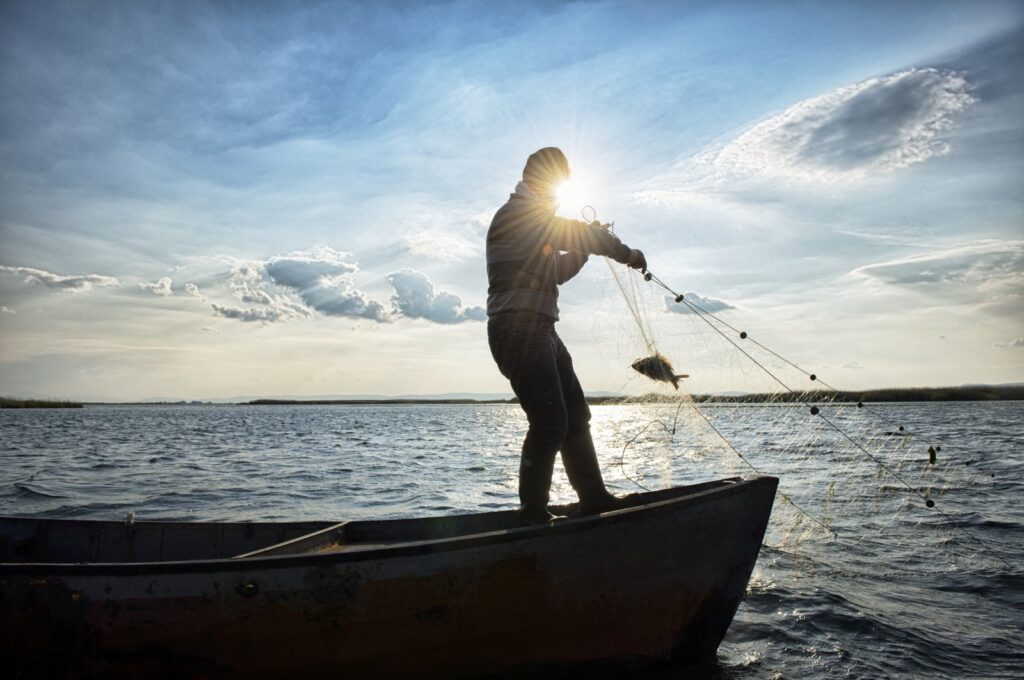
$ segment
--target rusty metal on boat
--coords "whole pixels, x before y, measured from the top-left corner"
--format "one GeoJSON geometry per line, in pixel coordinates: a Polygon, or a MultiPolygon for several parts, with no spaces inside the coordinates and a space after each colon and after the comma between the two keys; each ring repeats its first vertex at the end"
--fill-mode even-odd
{"type": "Polygon", "coordinates": [[[27,676],[304,677],[459,677],[600,662],[713,658],[742,598],[761,545],[778,483],[774,477],[729,479],[632,495],[629,508],[542,525],[518,528],[515,511],[384,521],[253,523],[67,520],[0,517],[0,639],[5,671],[27,676]]]}

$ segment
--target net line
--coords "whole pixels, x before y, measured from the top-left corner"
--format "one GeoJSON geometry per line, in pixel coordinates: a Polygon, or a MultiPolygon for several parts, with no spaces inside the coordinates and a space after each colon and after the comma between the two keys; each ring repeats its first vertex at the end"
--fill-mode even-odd
{"type": "MultiPolygon", "coordinates": [[[[817,421],[877,468],[880,488],[886,489],[880,477],[885,475],[897,481],[899,487],[920,499],[943,519],[946,526],[1007,567],[1011,564],[987,543],[961,525],[949,514],[936,506],[931,498],[931,486],[912,484],[902,473],[902,467],[909,459],[912,434],[906,427],[883,415],[880,409],[870,408],[861,401],[850,403],[838,401],[839,390],[823,380],[673,289],[650,271],[643,276],[645,281],[652,282],[670,294],[675,302],[684,304],[698,319],[772,380],[782,391],[781,395],[760,402],[772,405],[796,403],[808,408],[817,421]],[[826,390],[798,390],[737,342],[735,338],[748,341],[767,356],[809,378],[826,390]],[[851,409],[892,428],[884,433],[866,423],[857,425],[850,414],[851,409]],[[882,451],[902,453],[902,457],[894,461],[883,458],[882,451]]],[[[656,352],[654,336],[639,287],[640,274],[622,275],[609,263],[609,269],[639,331],[647,352],[656,352]]],[[[837,533],[828,523],[829,504],[843,472],[852,472],[863,462],[848,454],[840,463],[843,467],[829,485],[823,500],[823,518],[818,518],[780,490],[780,495],[803,517],[835,537],[837,533]]],[[[749,468],[762,475],[761,469],[742,453],[720,426],[714,423],[705,408],[690,400],[692,409],[721,440],[724,445],[749,468]]],[[[657,422],[665,432],[675,435],[679,416],[678,408],[671,427],[661,421],[652,421],[627,441],[620,455],[620,466],[626,479],[644,488],[625,471],[625,453],[657,422]]],[[[783,449],[812,451],[816,446],[811,438],[802,438],[794,433],[781,443],[783,449]]],[[[927,482],[934,470],[935,450],[930,450],[932,457],[923,474],[927,482]]]]}

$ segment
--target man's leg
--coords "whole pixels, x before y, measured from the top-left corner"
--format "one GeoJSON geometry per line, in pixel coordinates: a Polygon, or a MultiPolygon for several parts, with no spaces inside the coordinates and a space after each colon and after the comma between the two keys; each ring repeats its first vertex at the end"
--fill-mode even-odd
{"type": "Polygon", "coordinates": [[[612,509],[617,499],[608,492],[605,487],[589,426],[591,415],[582,387],[573,369],[571,357],[561,340],[557,339],[557,367],[568,417],[568,430],[566,438],[561,444],[562,460],[568,479],[579,497],[581,513],[586,514],[612,509]]]}
{"type": "Polygon", "coordinates": [[[547,510],[554,460],[568,429],[568,417],[557,366],[557,337],[554,333],[553,324],[534,320],[519,321],[512,320],[491,320],[489,330],[492,352],[501,372],[509,379],[513,390],[527,416],[529,427],[523,446],[520,467],[519,493],[521,504],[521,518],[528,523],[548,521],[551,517],[547,510]]]}

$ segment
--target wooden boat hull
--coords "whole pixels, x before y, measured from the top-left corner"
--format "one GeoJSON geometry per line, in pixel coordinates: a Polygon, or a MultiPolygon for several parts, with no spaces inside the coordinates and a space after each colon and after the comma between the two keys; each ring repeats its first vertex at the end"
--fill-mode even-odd
{"type": "MultiPolygon", "coordinates": [[[[359,524],[370,540],[341,550],[249,558],[159,562],[64,564],[0,564],[0,640],[4,640],[6,667],[33,674],[84,676],[112,674],[220,677],[337,676],[353,677],[470,676],[538,665],[586,662],[604,659],[712,658],[731,622],[755,562],[773,502],[777,479],[760,478],[724,481],[639,495],[637,507],[545,526],[494,530],[434,539],[441,523],[510,524],[510,513],[359,524]]],[[[0,540],[25,528],[5,530],[0,522],[0,540]]]]}

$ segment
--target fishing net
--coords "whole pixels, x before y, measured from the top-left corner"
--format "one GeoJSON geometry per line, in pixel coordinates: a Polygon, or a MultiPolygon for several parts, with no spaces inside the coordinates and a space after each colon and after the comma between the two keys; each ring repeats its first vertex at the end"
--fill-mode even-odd
{"type": "Polygon", "coordinates": [[[987,480],[961,451],[945,451],[933,432],[918,431],[927,423],[910,404],[866,403],[846,393],[745,330],[743,309],[713,310],[701,297],[677,292],[660,280],[613,264],[603,276],[603,299],[593,330],[607,366],[622,367],[620,393],[631,395],[595,419],[595,436],[608,451],[604,462],[609,485],[621,493],[732,476],[773,475],[781,480],[765,544],[796,555],[808,549],[819,555],[842,555],[844,546],[856,545],[858,556],[869,556],[884,549],[886,562],[911,568],[940,559],[946,569],[982,559],[1006,565],[1006,561],[967,527],[974,486],[987,480]],[[690,373],[675,386],[668,376],[690,373]]]}

